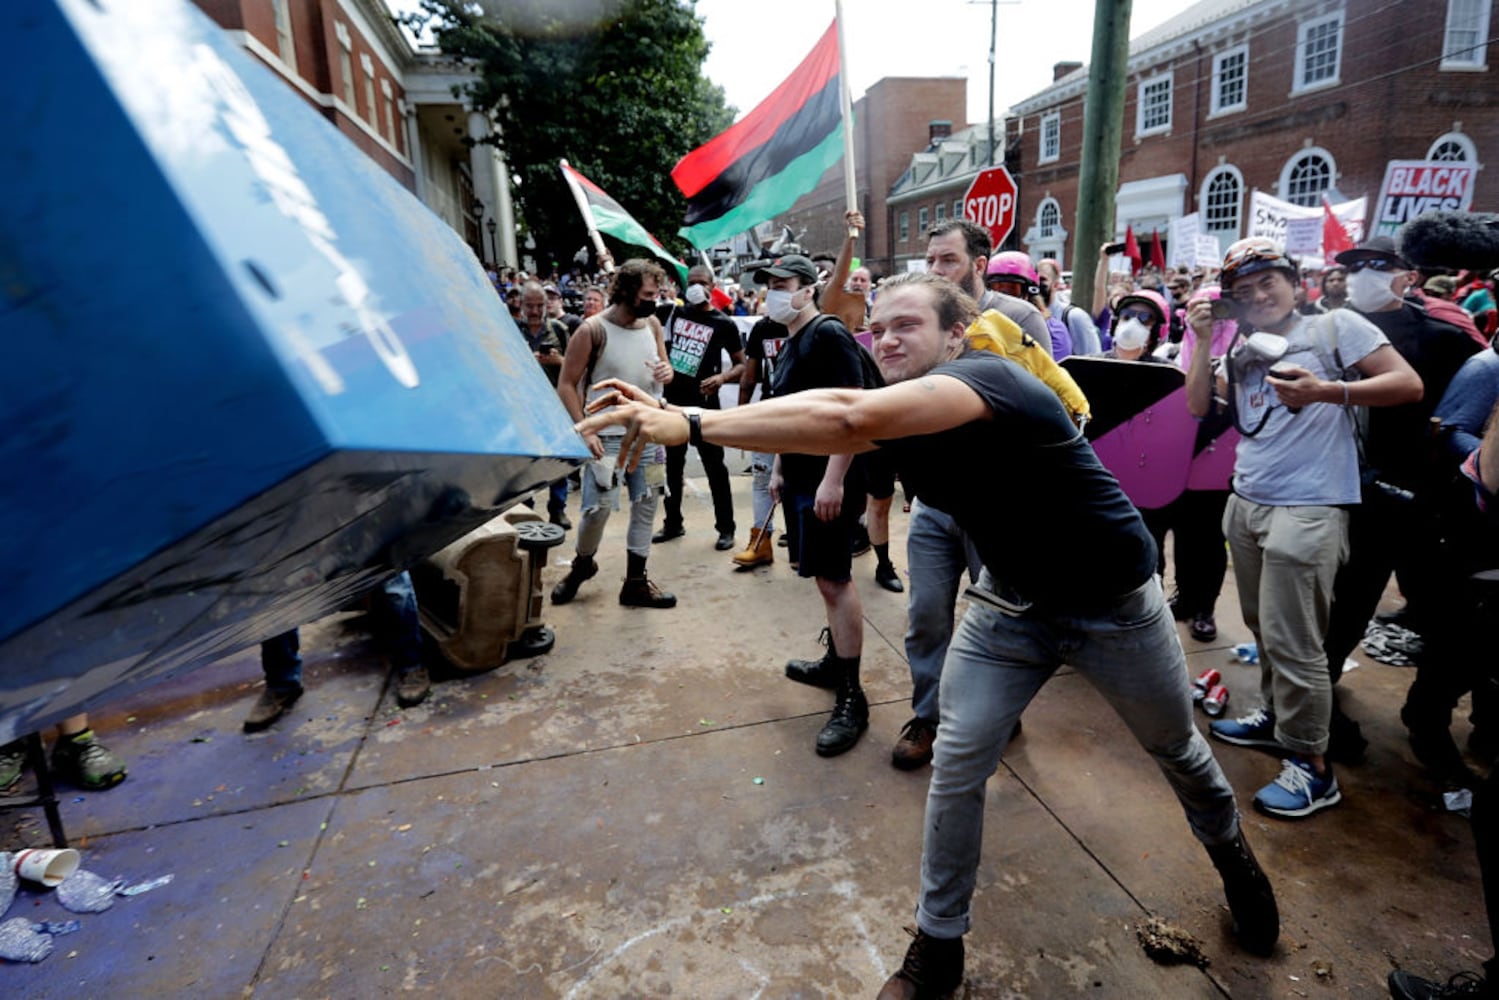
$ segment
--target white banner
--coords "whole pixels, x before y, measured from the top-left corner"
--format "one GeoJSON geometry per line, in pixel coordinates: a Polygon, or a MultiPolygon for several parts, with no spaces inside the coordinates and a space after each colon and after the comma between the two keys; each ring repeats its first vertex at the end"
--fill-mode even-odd
{"type": "Polygon", "coordinates": [[[1319,212],[1316,216],[1297,218],[1293,217],[1286,220],[1284,247],[1285,252],[1294,257],[1321,257],[1323,236],[1324,214],[1319,212]]]}
{"type": "Polygon", "coordinates": [[[1374,215],[1372,227],[1375,235],[1394,235],[1403,224],[1429,211],[1468,211],[1472,204],[1477,164],[1447,161],[1408,161],[1389,161],[1374,215]]]}
{"type": "Polygon", "coordinates": [[[1218,237],[1210,234],[1199,234],[1196,240],[1195,255],[1195,265],[1199,267],[1210,267],[1217,268],[1221,266],[1223,252],[1218,237]]]}
{"type": "MultiPolygon", "coordinates": [[[[1291,218],[1322,218],[1323,210],[1321,206],[1305,207],[1294,205],[1256,190],[1251,193],[1251,210],[1248,236],[1267,237],[1279,244],[1286,242],[1286,221],[1291,218]]],[[[1332,210],[1356,244],[1363,238],[1367,199],[1362,197],[1332,206],[1332,210]]],[[[1320,253],[1320,238],[1315,252],[1320,253]]]]}
{"type": "Polygon", "coordinates": [[[1173,267],[1192,266],[1197,263],[1197,246],[1200,227],[1200,214],[1195,212],[1172,220],[1169,226],[1168,235],[1170,250],[1168,264],[1173,267]]]}

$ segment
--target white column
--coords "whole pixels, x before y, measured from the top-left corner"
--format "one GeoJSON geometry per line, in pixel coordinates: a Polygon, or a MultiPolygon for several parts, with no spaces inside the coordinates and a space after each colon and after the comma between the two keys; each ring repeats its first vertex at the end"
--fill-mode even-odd
{"type": "Polygon", "coordinates": [[[518,258],[516,242],[516,228],[508,168],[497,147],[492,149],[496,185],[494,195],[496,208],[495,215],[497,222],[496,238],[498,242],[498,252],[502,261],[509,267],[518,267],[518,258]]]}
{"type": "Polygon", "coordinates": [[[427,205],[427,180],[425,170],[425,151],[422,147],[416,109],[414,105],[403,102],[402,120],[406,138],[406,147],[407,155],[412,164],[415,180],[416,194],[419,200],[427,205]]]}
{"type": "MultiPolygon", "coordinates": [[[[484,204],[484,218],[480,219],[480,234],[483,250],[481,257],[488,259],[490,249],[490,238],[485,224],[489,218],[494,217],[498,207],[496,200],[495,166],[492,154],[494,148],[482,141],[490,135],[491,127],[487,116],[480,112],[470,111],[467,120],[468,136],[472,141],[469,150],[469,161],[475,197],[484,204]]],[[[461,206],[466,212],[471,206],[461,206]]],[[[499,235],[497,228],[496,239],[499,235]]]]}

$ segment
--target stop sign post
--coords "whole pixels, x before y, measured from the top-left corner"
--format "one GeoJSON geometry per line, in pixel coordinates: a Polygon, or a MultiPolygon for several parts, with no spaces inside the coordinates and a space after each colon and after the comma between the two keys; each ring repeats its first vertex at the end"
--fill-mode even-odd
{"type": "Polygon", "coordinates": [[[964,217],[987,229],[996,251],[1013,230],[1016,215],[1017,189],[1013,178],[1003,166],[986,169],[977,175],[964,196],[964,217]]]}

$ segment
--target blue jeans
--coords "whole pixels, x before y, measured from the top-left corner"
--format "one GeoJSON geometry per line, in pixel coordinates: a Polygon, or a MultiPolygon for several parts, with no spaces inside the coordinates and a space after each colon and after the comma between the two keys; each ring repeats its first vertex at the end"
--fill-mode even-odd
{"type": "Polygon", "coordinates": [[[939,718],[939,686],[944,661],[953,632],[955,605],[964,570],[976,581],[982,564],[971,542],[949,515],[916,500],[912,504],[907,536],[908,592],[908,626],[904,639],[913,684],[912,705],[914,716],[935,723],[939,718]]]}
{"type": "MultiPolygon", "coordinates": [[[[421,665],[421,636],[416,597],[409,573],[401,572],[387,580],[371,594],[371,617],[376,634],[393,669],[399,675],[421,665]]],[[[301,689],[303,663],[299,651],[299,632],[294,629],[261,643],[261,661],[267,689],[286,694],[301,689]]]]}
{"type": "MultiPolygon", "coordinates": [[[[1090,680],[1160,767],[1182,805],[1193,833],[1204,844],[1225,843],[1237,835],[1239,817],[1234,795],[1207,744],[1194,724],[1184,655],[1157,580],[1153,577],[1104,611],[1084,616],[1034,610],[1014,617],[973,599],[952,641],[941,680],[941,711],[926,809],[918,927],[932,937],[955,938],[967,932],[982,840],[986,782],[995,772],[1019,715],[1044,683],[1064,661],[1090,680]]],[[[985,570],[978,586],[990,591],[994,583],[985,570]]]]}

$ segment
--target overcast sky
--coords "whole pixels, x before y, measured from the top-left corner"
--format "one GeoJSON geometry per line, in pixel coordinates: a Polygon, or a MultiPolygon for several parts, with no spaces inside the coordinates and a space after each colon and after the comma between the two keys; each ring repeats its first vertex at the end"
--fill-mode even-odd
{"type": "MultiPolygon", "coordinates": [[[[991,9],[989,0],[844,0],[846,57],[854,100],[879,79],[889,76],[952,76],[968,79],[968,122],[987,120],[991,9]]],[[[724,88],[727,100],[742,115],[764,99],[802,60],[834,18],[835,0],[696,0],[712,48],[703,72],[724,88]]],[[[995,109],[998,114],[1050,84],[1056,61],[1089,61],[1095,0],[1000,0],[995,83],[995,109]]],[[[1131,37],[1137,37],[1190,6],[1193,0],[1133,0],[1131,37]]],[[[607,0],[552,0],[551,14],[590,21],[607,0]]],[[[419,0],[385,0],[397,13],[417,9],[419,0]]],[[[482,0],[503,8],[505,0],[482,0]]]]}
{"type": "MultiPolygon", "coordinates": [[[[968,120],[977,123],[987,119],[991,7],[987,0],[844,0],[846,59],[855,101],[875,82],[886,76],[954,76],[968,79],[968,120]]],[[[704,67],[705,75],[725,88],[727,100],[742,115],[770,93],[810,50],[834,17],[834,0],[698,0],[696,7],[713,48],[704,67]]],[[[1095,0],[1000,0],[994,105],[998,114],[1051,83],[1053,63],[1064,61],[1089,62],[1095,0]]],[[[1130,37],[1138,36],[1188,7],[1192,0],[1134,0],[1130,37]]]]}

